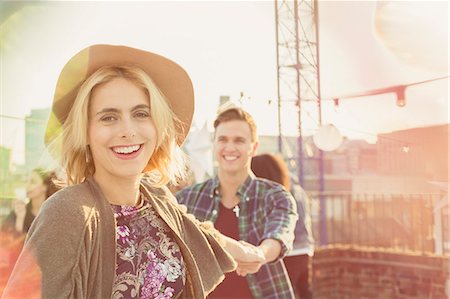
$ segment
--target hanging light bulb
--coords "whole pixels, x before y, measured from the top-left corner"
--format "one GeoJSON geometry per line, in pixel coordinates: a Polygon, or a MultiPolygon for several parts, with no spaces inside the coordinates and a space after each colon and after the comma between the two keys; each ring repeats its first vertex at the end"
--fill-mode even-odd
{"type": "Polygon", "coordinates": [[[339,110],[339,106],[340,102],[339,98],[334,98],[333,101],[333,107],[335,112],[338,112],[339,110]]]}
{"type": "Polygon", "coordinates": [[[404,107],[406,105],[405,92],[406,87],[404,86],[399,86],[399,88],[395,91],[396,93],[397,98],[396,103],[398,107],[404,107]]]}
{"type": "Polygon", "coordinates": [[[337,128],[332,124],[327,124],[319,127],[313,137],[314,144],[320,149],[324,151],[332,151],[336,149],[341,145],[343,141],[343,137],[337,128]]]}

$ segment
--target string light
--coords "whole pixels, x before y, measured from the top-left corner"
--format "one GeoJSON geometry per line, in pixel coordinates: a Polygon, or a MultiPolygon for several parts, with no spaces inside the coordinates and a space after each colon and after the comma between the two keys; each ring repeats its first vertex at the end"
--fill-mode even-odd
{"type": "Polygon", "coordinates": [[[345,99],[363,97],[383,94],[392,93],[396,93],[396,103],[398,107],[404,107],[406,104],[406,100],[405,91],[407,87],[431,82],[434,81],[450,78],[450,76],[441,77],[432,79],[408,84],[398,85],[377,89],[367,91],[359,93],[341,96],[331,99],[334,103],[335,108],[337,108],[340,100],[345,99]]]}
{"type": "Polygon", "coordinates": [[[400,87],[396,90],[396,94],[397,98],[396,103],[398,107],[404,107],[406,105],[406,101],[405,92],[406,86],[398,86],[400,87]]]}

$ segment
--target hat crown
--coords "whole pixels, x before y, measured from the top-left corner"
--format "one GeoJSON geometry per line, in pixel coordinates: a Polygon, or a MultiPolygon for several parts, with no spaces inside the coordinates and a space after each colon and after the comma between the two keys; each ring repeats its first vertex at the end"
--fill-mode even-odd
{"type": "Polygon", "coordinates": [[[71,58],[66,64],[62,70],[58,79],[53,100],[52,109],[47,125],[45,140],[47,145],[56,137],[61,133],[62,126],[66,120],[82,83],[101,67],[111,65],[134,65],[140,67],[154,82],[163,94],[169,106],[181,123],[179,137],[176,142],[181,145],[185,139],[191,126],[194,109],[194,94],[192,82],[186,71],[176,63],[164,57],[154,53],[138,49],[125,46],[100,44],[90,46],[80,51],[71,58]]]}

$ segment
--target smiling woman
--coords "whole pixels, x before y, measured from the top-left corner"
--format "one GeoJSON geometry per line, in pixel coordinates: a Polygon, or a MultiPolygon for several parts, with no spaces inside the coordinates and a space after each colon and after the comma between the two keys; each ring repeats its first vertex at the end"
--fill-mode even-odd
{"type": "Polygon", "coordinates": [[[52,153],[65,169],[68,186],[47,200],[31,228],[24,248],[4,293],[4,297],[88,298],[205,298],[223,279],[225,273],[235,269],[235,259],[250,262],[265,261],[262,252],[254,246],[242,244],[221,234],[208,223],[201,223],[183,211],[165,185],[180,177],[184,166],[176,155],[189,130],[193,112],[193,89],[188,75],[180,66],[165,58],[149,52],[122,46],[94,45],[78,53],[66,64],[59,78],[46,134],[46,142],[53,148],[52,153]]]}
{"type": "MultiPolygon", "coordinates": [[[[156,127],[151,116],[149,99],[145,89],[140,87],[131,80],[119,77],[97,86],[92,93],[89,115],[90,119],[88,127],[88,146],[93,159],[95,171],[94,177],[101,185],[101,181],[110,182],[118,178],[133,176],[142,172],[146,167],[155,149],[158,140],[156,127]]],[[[121,68],[117,67],[113,69],[101,69],[93,79],[102,82],[101,77],[108,77],[108,73],[115,72],[120,73],[131,73],[134,69],[121,68]]],[[[123,198],[113,198],[115,194],[111,194],[110,202],[120,203],[123,198]]],[[[134,199],[127,205],[135,205],[134,199]]],[[[163,111],[171,111],[167,109],[163,111]]]]}

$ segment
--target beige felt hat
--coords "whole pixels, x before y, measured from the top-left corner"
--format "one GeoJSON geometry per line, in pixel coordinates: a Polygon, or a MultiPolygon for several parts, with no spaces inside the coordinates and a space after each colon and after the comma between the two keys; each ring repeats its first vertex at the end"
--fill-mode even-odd
{"type": "Polygon", "coordinates": [[[172,110],[182,123],[182,131],[176,143],[181,145],[189,131],[191,125],[194,109],[194,97],[193,86],[189,76],[183,68],[174,62],[164,57],[150,52],[124,46],[108,45],[101,44],[99,45],[93,45],[82,50],[72,57],[66,64],[62,70],[58,79],[52,106],[52,110],[48,122],[45,137],[46,144],[48,144],[59,134],[73,104],[79,88],[86,79],[101,67],[109,65],[134,65],[143,69],[155,83],[164,95],[168,103],[172,110]]]}

